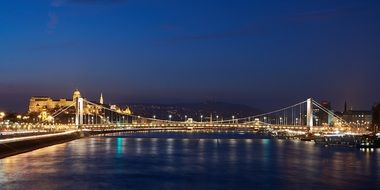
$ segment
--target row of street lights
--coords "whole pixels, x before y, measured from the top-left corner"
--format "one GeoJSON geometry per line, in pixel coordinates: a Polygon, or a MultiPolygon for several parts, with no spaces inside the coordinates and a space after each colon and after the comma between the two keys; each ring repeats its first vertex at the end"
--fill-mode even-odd
{"type": "MultiPolygon", "coordinates": [[[[174,115],[170,114],[168,116],[169,121],[172,121],[173,116],[174,115]]],[[[200,115],[200,121],[203,122],[203,120],[204,116],[202,115],[200,115]]],[[[216,115],[216,121],[219,121],[219,115],[216,115]]],[[[231,116],[233,123],[235,119],[235,118],[234,114],[232,117],[231,116]]],[[[186,122],[188,118],[188,116],[187,115],[184,116],[185,120],[186,122]]],[[[155,119],[158,117],[155,115],[153,115],[153,119],[155,119]]]]}

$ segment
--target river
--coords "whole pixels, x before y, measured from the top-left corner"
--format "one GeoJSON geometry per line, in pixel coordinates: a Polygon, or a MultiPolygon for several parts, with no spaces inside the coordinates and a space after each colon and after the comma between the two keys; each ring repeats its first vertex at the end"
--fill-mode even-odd
{"type": "Polygon", "coordinates": [[[380,187],[380,149],[364,149],[322,147],[310,142],[291,140],[265,139],[249,133],[225,132],[204,133],[186,132],[152,132],[150,133],[117,133],[109,135],[90,137],[52,146],[6,158],[0,160],[0,189],[21,189],[36,190],[59,189],[209,189],[339,189],[376,189],[380,187]]]}

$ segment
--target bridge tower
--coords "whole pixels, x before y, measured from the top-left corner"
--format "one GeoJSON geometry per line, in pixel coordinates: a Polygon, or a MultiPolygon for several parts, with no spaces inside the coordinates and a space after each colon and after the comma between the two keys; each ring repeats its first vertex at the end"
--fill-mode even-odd
{"type": "Polygon", "coordinates": [[[308,98],[310,99],[307,99],[307,112],[306,121],[307,127],[311,128],[310,129],[310,133],[312,131],[313,127],[313,107],[312,98],[308,98]]]}
{"type": "Polygon", "coordinates": [[[78,129],[83,125],[83,98],[79,97],[77,98],[76,99],[76,118],[75,122],[78,129]]]}

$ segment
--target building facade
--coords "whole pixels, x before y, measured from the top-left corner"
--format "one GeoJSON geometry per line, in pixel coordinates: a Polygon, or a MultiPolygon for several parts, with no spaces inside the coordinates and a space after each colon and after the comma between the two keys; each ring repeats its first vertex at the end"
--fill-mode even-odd
{"type": "Polygon", "coordinates": [[[79,90],[75,90],[73,94],[72,99],[53,99],[50,97],[44,97],[34,96],[30,98],[29,103],[28,114],[34,113],[38,113],[47,112],[70,106],[75,106],[75,100],[80,97],[81,97],[79,90]]]}
{"type": "Polygon", "coordinates": [[[372,108],[372,130],[376,132],[380,131],[380,103],[375,104],[372,108]]]}
{"type": "MultiPolygon", "coordinates": [[[[28,113],[31,115],[38,116],[39,120],[44,120],[42,121],[48,120],[49,116],[51,117],[54,113],[62,108],[70,107],[72,108],[68,109],[61,115],[59,117],[61,121],[66,121],[68,116],[70,121],[73,122],[73,117],[69,115],[75,115],[76,111],[75,106],[76,108],[76,99],[81,98],[81,94],[79,90],[75,90],[73,94],[72,99],[53,99],[50,97],[39,97],[35,96],[30,98],[29,105],[28,113]]],[[[116,105],[104,105],[104,98],[102,93],[99,99],[98,105],[93,104],[89,104],[84,101],[83,109],[85,115],[100,115],[104,114],[103,108],[106,108],[115,112],[126,115],[131,115],[132,111],[127,107],[123,109],[116,105]]]]}
{"type": "Polygon", "coordinates": [[[353,110],[349,110],[345,112],[344,112],[342,116],[343,119],[351,125],[358,127],[364,127],[369,128],[372,124],[372,113],[373,112],[369,111],[353,110]]]}
{"type": "Polygon", "coordinates": [[[342,114],[342,118],[348,123],[352,126],[360,127],[364,127],[368,129],[372,126],[372,111],[360,110],[354,110],[353,111],[352,106],[350,110],[347,109],[347,102],[345,102],[344,107],[344,111],[342,114]]]}
{"type": "MultiPolygon", "coordinates": [[[[314,117],[314,121],[315,125],[320,126],[331,126],[333,123],[333,116],[325,111],[319,108],[315,108],[313,109],[314,117]]],[[[322,101],[321,104],[324,109],[334,112],[331,110],[331,106],[330,102],[326,101],[322,101]]]]}

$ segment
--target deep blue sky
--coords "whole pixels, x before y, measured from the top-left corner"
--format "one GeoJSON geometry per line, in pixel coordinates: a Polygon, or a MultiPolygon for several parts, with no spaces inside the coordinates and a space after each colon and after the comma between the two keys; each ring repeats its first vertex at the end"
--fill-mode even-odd
{"type": "Polygon", "coordinates": [[[34,95],[46,95],[56,97],[70,97],[73,90],[78,87],[85,96],[96,99],[102,91],[108,102],[155,102],[168,103],[213,100],[242,103],[266,110],[283,106],[311,97],[321,100],[330,100],[337,109],[341,109],[345,99],[358,109],[369,109],[373,103],[380,100],[380,1],[354,0],[263,0],[259,1],[251,0],[112,0],[12,0],[1,3],[0,11],[0,109],[15,110],[25,110],[28,97],[34,95]]]}

